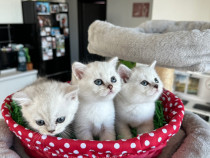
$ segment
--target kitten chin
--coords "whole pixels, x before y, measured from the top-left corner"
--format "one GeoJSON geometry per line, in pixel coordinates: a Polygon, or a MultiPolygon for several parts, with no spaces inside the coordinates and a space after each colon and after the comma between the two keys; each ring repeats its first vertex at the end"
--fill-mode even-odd
{"type": "Polygon", "coordinates": [[[132,137],[129,126],[137,128],[138,134],[152,131],[154,129],[153,120],[154,113],[155,109],[155,102],[159,97],[163,89],[163,85],[160,79],[155,70],[155,66],[156,62],[153,62],[150,66],[146,65],[141,65],[134,68],[132,70],[121,64],[118,69],[118,73],[119,73],[123,82],[122,88],[119,94],[115,97],[116,113],[116,127],[118,134],[126,138],[130,138],[132,137]]]}
{"type": "Polygon", "coordinates": [[[114,120],[115,116],[115,112],[114,108],[113,99],[120,90],[121,88],[121,83],[120,78],[116,70],[116,65],[118,61],[118,57],[116,57],[106,62],[98,62],[98,61],[87,64],[87,65],[77,62],[72,65],[72,84],[79,85],[80,90],[79,93],[80,104],[75,120],[75,125],[76,135],[78,139],[87,140],[93,139],[95,137],[99,137],[99,140],[115,140],[114,120]]]}
{"type": "Polygon", "coordinates": [[[37,81],[18,92],[15,93],[12,97],[13,100],[17,102],[20,107],[21,105],[21,110],[23,117],[31,128],[31,129],[40,133],[41,134],[54,136],[61,133],[68,133],[69,129],[68,130],[69,125],[73,120],[76,112],[78,108],[78,86],[73,86],[67,83],[44,79],[38,79],[37,81]]]}

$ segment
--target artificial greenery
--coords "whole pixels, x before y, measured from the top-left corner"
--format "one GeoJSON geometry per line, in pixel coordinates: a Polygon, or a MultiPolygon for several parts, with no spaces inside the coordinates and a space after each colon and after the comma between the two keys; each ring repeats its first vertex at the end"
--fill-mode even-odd
{"type": "Polygon", "coordinates": [[[131,69],[132,68],[136,66],[136,63],[134,62],[127,61],[123,60],[119,60],[119,63],[126,65],[127,67],[131,69]]]}
{"type": "MultiPolygon", "coordinates": [[[[21,109],[21,108],[15,101],[11,101],[13,102],[10,102],[10,105],[6,104],[6,105],[8,108],[11,114],[13,120],[18,124],[23,126],[27,128],[30,128],[27,125],[26,120],[25,122],[22,116],[21,109]]],[[[156,105],[154,119],[154,128],[156,129],[161,127],[165,125],[166,123],[163,112],[163,109],[162,102],[158,100],[157,102],[156,100],[156,105]]],[[[136,137],[137,135],[138,134],[136,129],[134,128],[132,128],[131,131],[133,137],[136,137]]],[[[123,139],[122,137],[118,135],[117,138],[118,139],[123,139]]]]}
{"type": "Polygon", "coordinates": [[[18,105],[15,101],[12,101],[11,103],[10,101],[10,105],[6,104],[6,105],[8,108],[10,112],[12,119],[18,124],[23,126],[27,128],[28,127],[26,121],[23,119],[21,111],[21,107],[19,106],[18,105]]]}
{"type": "Polygon", "coordinates": [[[162,127],[167,123],[164,117],[163,110],[162,102],[159,100],[157,101],[156,102],[155,112],[154,119],[154,128],[156,129],[162,127]]]}

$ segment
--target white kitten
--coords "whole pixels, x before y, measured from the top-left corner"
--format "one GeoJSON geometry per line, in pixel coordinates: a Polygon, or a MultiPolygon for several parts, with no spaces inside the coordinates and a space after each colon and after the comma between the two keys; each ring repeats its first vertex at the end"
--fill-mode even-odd
{"type": "Polygon", "coordinates": [[[78,99],[78,86],[73,86],[67,83],[55,81],[44,79],[38,79],[37,81],[18,92],[13,95],[12,98],[15,101],[22,107],[21,111],[24,118],[32,129],[42,134],[47,135],[51,135],[53,136],[61,133],[61,137],[69,137],[69,132],[67,127],[73,120],[79,104],[78,99]]]}
{"type": "Polygon", "coordinates": [[[161,94],[163,89],[163,85],[159,77],[155,71],[154,66],[155,68],[156,60],[149,66],[145,65],[137,66],[131,70],[123,65],[119,65],[118,72],[122,79],[123,79],[124,83],[121,90],[118,94],[115,99],[116,107],[116,125],[117,133],[124,138],[128,139],[132,137],[130,130],[130,127],[137,128],[138,134],[152,131],[154,128],[153,122],[153,118],[155,110],[155,102],[161,94]]]}
{"type": "Polygon", "coordinates": [[[83,140],[92,140],[96,137],[99,137],[100,140],[115,140],[115,131],[114,126],[115,112],[114,108],[113,99],[120,90],[121,86],[120,78],[116,71],[116,65],[118,61],[118,57],[116,57],[107,62],[98,62],[98,61],[90,63],[86,65],[82,64],[83,63],[75,62],[72,66],[72,84],[78,84],[80,89],[79,92],[79,98],[80,102],[78,111],[76,115],[75,122],[75,133],[77,138],[83,140]]]}

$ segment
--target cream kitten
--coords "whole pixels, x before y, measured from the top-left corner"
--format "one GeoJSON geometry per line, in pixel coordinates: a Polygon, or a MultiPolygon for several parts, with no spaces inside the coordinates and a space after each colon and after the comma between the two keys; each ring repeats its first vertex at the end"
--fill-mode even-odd
{"type": "Polygon", "coordinates": [[[18,92],[13,95],[12,98],[15,101],[22,107],[21,111],[24,118],[32,129],[42,134],[47,135],[51,135],[53,136],[59,134],[63,137],[69,137],[68,129],[67,127],[73,120],[79,104],[78,99],[78,86],[73,86],[69,84],[51,80],[43,79],[38,79],[37,81],[18,92]]]}
{"type": "Polygon", "coordinates": [[[115,99],[116,107],[116,125],[117,133],[122,137],[127,139],[132,137],[130,130],[130,127],[137,128],[138,134],[152,131],[154,128],[153,122],[153,118],[155,110],[155,102],[161,94],[163,89],[163,85],[161,81],[154,68],[155,68],[156,60],[149,66],[145,65],[137,66],[131,70],[123,65],[119,65],[118,72],[124,82],[121,90],[118,94],[115,99]]]}
{"type": "Polygon", "coordinates": [[[115,140],[115,131],[114,127],[115,111],[113,101],[113,99],[120,90],[121,86],[120,78],[116,71],[116,65],[118,61],[118,57],[116,57],[107,62],[98,62],[98,61],[90,63],[86,65],[82,64],[83,63],[75,62],[72,66],[72,84],[78,84],[80,89],[79,92],[79,98],[80,102],[78,111],[76,115],[75,122],[75,133],[77,138],[83,140],[92,140],[96,137],[99,137],[99,140],[115,140]]]}

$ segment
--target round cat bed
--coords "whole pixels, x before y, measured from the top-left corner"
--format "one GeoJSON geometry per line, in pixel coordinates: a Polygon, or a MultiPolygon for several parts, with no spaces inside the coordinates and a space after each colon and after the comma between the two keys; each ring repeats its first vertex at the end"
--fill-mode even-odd
{"type": "Polygon", "coordinates": [[[2,115],[10,129],[21,141],[26,151],[29,156],[34,158],[65,157],[76,157],[80,158],[85,157],[139,157],[137,158],[146,157],[156,157],[162,150],[166,145],[170,138],[178,132],[182,122],[184,114],[184,106],[181,100],[176,96],[172,93],[164,89],[160,99],[164,107],[164,115],[167,122],[165,126],[152,131],[149,133],[139,134],[137,137],[129,139],[122,139],[114,141],[100,141],[86,140],[86,141],[74,139],[64,139],[64,138],[48,136],[37,133],[25,128],[14,121],[11,116],[8,108],[6,104],[10,105],[12,95],[8,96],[4,101],[2,105],[2,115]]]}

